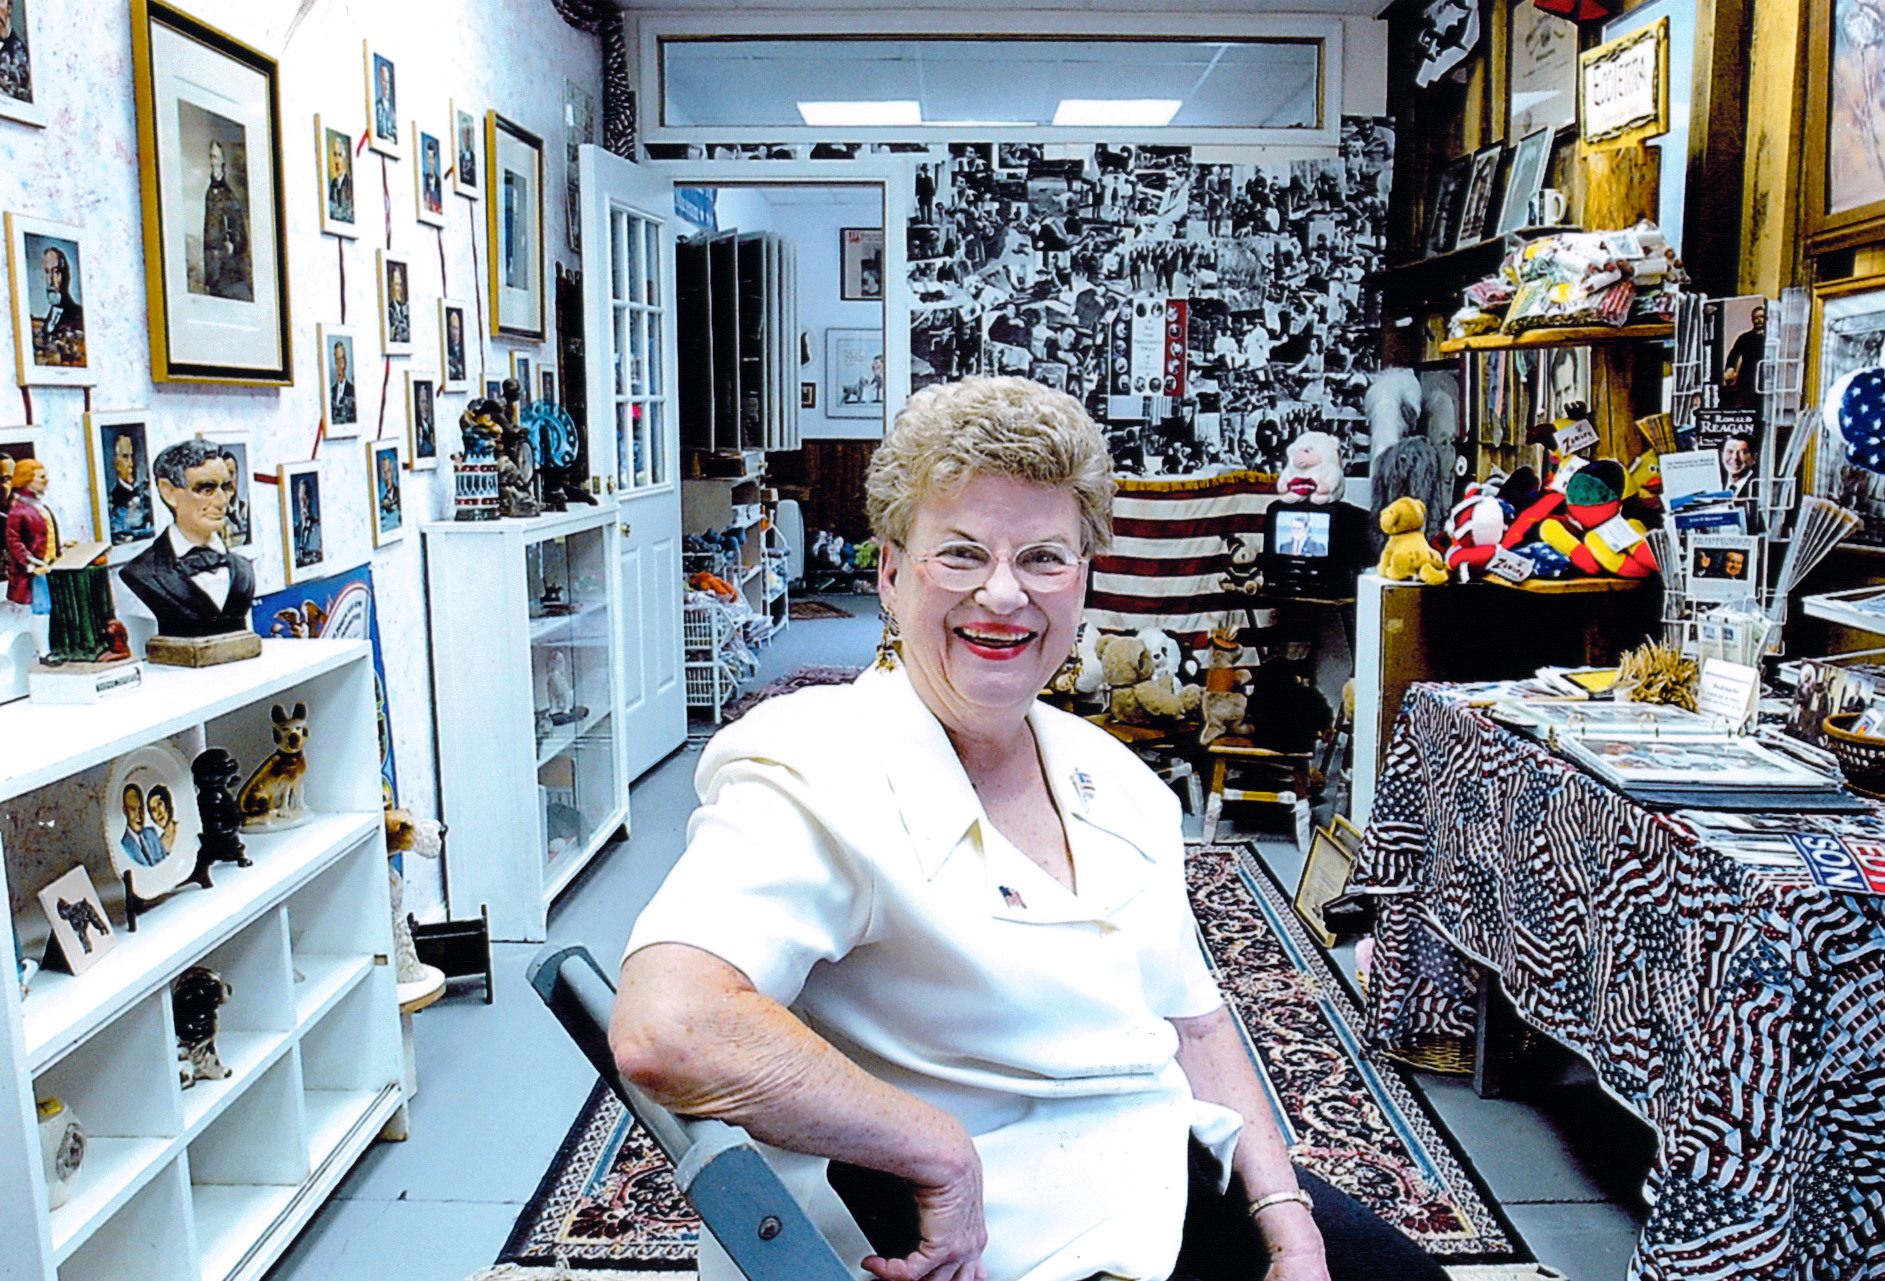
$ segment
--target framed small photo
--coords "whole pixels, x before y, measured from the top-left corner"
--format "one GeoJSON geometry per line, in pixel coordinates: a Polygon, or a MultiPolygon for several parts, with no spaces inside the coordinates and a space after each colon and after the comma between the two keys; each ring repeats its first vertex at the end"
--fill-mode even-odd
{"type": "Polygon", "coordinates": [[[280,464],[277,472],[286,581],[290,585],[322,576],[328,559],[328,546],[325,534],[322,480],[319,461],[309,461],[280,464]]]}
{"type": "Polygon", "coordinates": [[[154,900],[183,883],[195,868],[200,821],[190,769],[182,754],[165,742],[144,745],[118,758],[109,772],[102,802],[102,833],[111,866],[119,878],[129,874],[132,888],[139,897],[154,900]]]}
{"type": "Polygon", "coordinates": [[[533,382],[535,363],[534,355],[519,351],[513,351],[510,356],[510,378],[516,381],[519,388],[519,398],[518,409],[519,413],[531,404],[534,392],[533,382]]]}
{"type": "Polygon", "coordinates": [[[411,470],[431,470],[438,466],[437,435],[437,381],[432,373],[409,370],[406,375],[406,388],[408,454],[411,470]]]}
{"type": "Polygon", "coordinates": [[[817,405],[817,384],[813,382],[800,382],[800,409],[815,409],[817,405]]]}
{"type": "Polygon", "coordinates": [[[412,316],[409,262],[405,256],[388,250],[377,250],[381,342],[384,353],[389,356],[410,356],[413,350],[412,316]]]}
{"type": "Polygon", "coordinates": [[[415,123],[413,127],[414,151],[417,161],[415,168],[415,187],[416,215],[419,222],[441,228],[445,223],[444,202],[444,160],[442,140],[415,123]]]}
{"type": "Polygon", "coordinates": [[[38,46],[33,34],[34,16],[42,0],[11,0],[10,5],[0,6],[0,116],[26,124],[43,127],[47,124],[48,114],[39,97],[39,87],[35,82],[35,56],[38,46]]]}
{"type": "Polygon", "coordinates": [[[503,379],[487,378],[484,381],[484,398],[501,402],[503,401],[503,379]]]}
{"type": "Polygon", "coordinates": [[[451,169],[451,182],[454,194],[474,201],[480,198],[480,128],[477,113],[461,109],[454,99],[449,105],[452,135],[453,157],[451,169]]]}
{"type": "Polygon", "coordinates": [[[1520,139],[1515,148],[1504,191],[1501,211],[1497,224],[1497,233],[1504,235],[1519,231],[1527,225],[1530,205],[1543,185],[1552,145],[1552,132],[1544,127],[1520,139]]]}
{"type": "Polygon", "coordinates": [[[841,229],[841,301],[880,301],[883,297],[884,257],[884,232],[882,228],[864,228],[849,227],[841,229]]]}
{"type": "Polygon", "coordinates": [[[152,477],[147,414],[141,411],[99,412],[85,414],[86,438],[92,497],[93,527],[113,547],[112,561],[124,560],[156,536],[156,500],[152,477]]]}
{"type": "Polygon", "coordinates": [[[546,368],[539,371],[540,398],[548,404],[560,404],[557,393],[557,375],[555,371],[546,368]]]}
{"type": "Polygon", "coordinates": [[[351,327],[321,324],[317,326],[324,429],[328,437],[348,437],[358,435],[361,429],[357,391],[354,333],[351,327]]]}
{"type": "Polygon", "coordinates": [[[1472,156],[1460,156],[1449,162],[1441,173],[1428,217],[1426,248],[1427,256],[1435,256],[1449,252],[1454,246],[1465,189],[1472,168],[1472,156]]]}
{"type": "Polygon", "coordinates": [[[1325,947],[1333,947],[1338,938],[1325,924],[1322,911],[1325,904],[1345,893],[1354,863],[1354,856],[1329,828],[1316,828],[1294,899],[1295,910],[1315,938],[1325,947]]]}
{"type": "Polygon", "coordinates": [[[235,493],[227,502],[224,529],[225,546],[232,551],[242,551],[253,559],[255,552],[252,497],[253,473],[251,436],[243,432],[201,432],[198,438],[215,445],[229,468],[235,493]]]}
{"type": "Polygon", "coordinates": [[[466,341],[469,305],[461,300],[441,299],[439,303],[439,329],[441,345],[441,374],[439,390],[446,393],[464,392],[469,389],[468,364],[468,352],[466,341]]]}
{"type": "Polygon", "coordinates": [[[405,531],[403,512],[403,475],[400,441],[374,441],[366,442],[369,489],[369,509],[375,548],[381,547],[403,538],[405,531]]]}
{"type": "Polygon", "coordinates": [[[327,126],[318,112],[315,116],[315,132],[319,165],[320,221],[323,233],[345,238],[357,238],[359,230],[356,216],[353,139],[347,132],[327,126]]]}
{"type": "Polygon", "coordinates": [[[153,379],[163,381],[289,386],[295,381],[289,313],[279,76],[276,60],[158,0],[131,0],[131,29],[142,189],[144,248],[153,379]]]}
{"type": "Polygon", "coordinates": [[[486,118],[487,246],[492,333],[540,341],[545,337],[544,226],[544,145],[541,138],[491,110],[486,118]]]}
{"type": "Polygon", "coordinates": [[[1504,149],[1501,144],[1493,144],[1474,153],[1470,174],[1465,187],[1453,247],[1460,248],[1481,242],[1491,229],[1490,218],[1493,211],[1493,195],[1504,149]]]}
{"type": "Polygon", "coordinates": [[[831,417],[880,418],[884,410],[884,341],[880,330],[828,328],[825,332],[826,372],[826,414],[831,417]]]}
{"type": "Polygon", "coordinates": [[[98,380],[90,361],[84,308],[85,264],[79,228],[9,213],[5,217],[18,378],[19,385],[95,385],[98,380]]]}
{"type": "Polygon", "coordinates": [[[81,975],[116,945],[116,934],[86,870],[82,863],[38,891],[38,899],[51,927],[51,932],[66,966],[73,975],[81,975]]]}
{"type": "Polygon", "coordinates": [[[393,60],[373,48],[372,41],[363,41],[369,145],[374,151],[393,159],[400,159],[402,155],[402,142],[399,124],[396,78],[396,65],[393,60]]]}

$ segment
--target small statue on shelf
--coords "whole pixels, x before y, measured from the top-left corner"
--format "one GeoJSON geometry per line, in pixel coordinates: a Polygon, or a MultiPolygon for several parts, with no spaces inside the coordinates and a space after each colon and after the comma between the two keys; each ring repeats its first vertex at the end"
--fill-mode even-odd
{"type": "Polygon", "coordinates": [[[248,777],[239,794],[238,803],[244,831],[273,831],[299,826],[313,817],[301,799],[307,766],[305,750],[309,737],[307,704],[297,702],[291,712],[276,704],[271,711],[272,732],[277,749],[248,777]]]}
{"type": "Polygon", "coordinates": [[[124,628],[115,616],[106,561],[107,544],[62,541],[57,517],[45,498],[52,476],[40,459],[24,459],[15,465],[12,498],[5,517],[6,599],[30,607],[37,654],[42,668],[62,668],[69,664],[115,666],[132,658],[124,628]]]}
{"type": "Polygon", "coordinates": [[[233,989],[217,973],[203,966],[192,966],[184,971],[172,985],[172,1006],[178,1044],[178,1061],[184,1065],[179,1074],[182,1088],[189,1089],[197,1082],[223,1080],[232,1075],[231,1070],[220,1062],[216,1046],[220,1008],[233,996],[233,989]]]}
{"type": "Polygon", "coordinates": [[[242,815],[233,793],[240,775],[238,761],[223,748],[209,748],[194,758],[191,768],[196,791],[200,823],[198,863],[233,862],[242,867],[252,865],[240,835],[242,815]]]}
{"type": "Polygon", "coordinates": [[[436,820],[417,818],[407,810],[388,806],[385,812],[386,841],[389,858],[389,883],[395,943],[394,951],[396,980],[402,1005],[416,995],[443,985],[445,975],[436,967],[424,964],[419,960],[410,925],[403,906],[404,877],[402,868],[393,861],[409,854],[436,860],[441,856],[446,825],[436,820]]]}
{"type": "Polygon", "coordinates": [[[516,380],[508,379],[504,381],[505,412],[501,422],[501,445],[498,457],[498,473],[501,516],[510,517],[533,517],[541,514],[542,507],[536,496],[536,457],[529,431],[520,421],[518,415],[520,391],[516,380]]]}
{"type": "Polygon", "coordinates": [[[454,472],[454,518],[459,521],[478,521],[496,519],[499,514],[499,475],[496,449],[503,436],[503,408],[500,402],[489,399],[475,399],[469,402],[459,421],[463,444],[462,452],[453,456],[454,472]]]}
{"type": "Polygon", "coordinates": [[[199,438],[168,446],[153,462],[157,493],[174,518],[169,528],[120,571],[124,584],[153,612],[159,632],[148,644],[146,655],[152,663],[191,667],[207,666],[259,656],[262,645],[248,622],[255,589],[254,569],[245,557],[230,554],[225,543],[229,506],[237,494],[237,478],[221,447],[199,438]]]}

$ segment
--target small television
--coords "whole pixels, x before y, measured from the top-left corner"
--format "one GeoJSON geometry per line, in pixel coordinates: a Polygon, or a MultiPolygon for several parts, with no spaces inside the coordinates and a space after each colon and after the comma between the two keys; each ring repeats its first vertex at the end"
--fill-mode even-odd
{"type": "Polygon", "coordinates": [[[1266,587],[1272,593],[1287,595],[1337,595],[1346,591],[1350,557],[1348,545],[1353,535],[1341,517],[1340,504],[1272,503],[1265,513],[1264,548],[1266,587]]]}

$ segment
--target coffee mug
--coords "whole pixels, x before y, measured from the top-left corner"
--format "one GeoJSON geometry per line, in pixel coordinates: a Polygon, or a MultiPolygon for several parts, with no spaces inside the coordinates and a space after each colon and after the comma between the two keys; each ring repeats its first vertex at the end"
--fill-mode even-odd
{"type": "Polygon", "coordinates": [[[1562,224],[1567,212],[1567,199],[1562,189],[1542,188],[1528,200],[1527,211],[1528,223],[1533,226],[1556,226],[1562,224]]]}

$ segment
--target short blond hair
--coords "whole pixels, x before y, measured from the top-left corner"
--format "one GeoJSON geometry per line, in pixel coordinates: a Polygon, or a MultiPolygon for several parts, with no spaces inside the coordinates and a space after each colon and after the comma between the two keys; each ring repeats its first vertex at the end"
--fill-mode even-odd
{"type": "Polygon", "coordinates": [[[873,534],[880,540],[904,546],[921,501],[952,495],[976,477],[1000,476],[1072,492],[1080,511],[1082,554],[1090,555],[1111,546],[1112,459],[1105,437],[1075,398],[1022,377],[970,377],[926,388],[909,399],[874,453],[865,477],[867,513],[873,534]]]}

